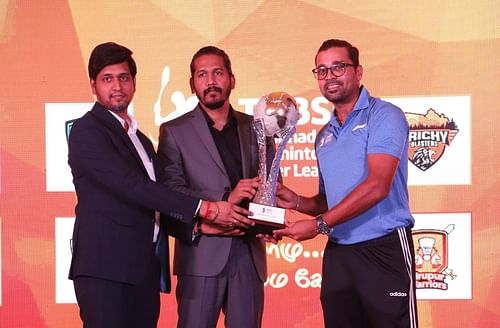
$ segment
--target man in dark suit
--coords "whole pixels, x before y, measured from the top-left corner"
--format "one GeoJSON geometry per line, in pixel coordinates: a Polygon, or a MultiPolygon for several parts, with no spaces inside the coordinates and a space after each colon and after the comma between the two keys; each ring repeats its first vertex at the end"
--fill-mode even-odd
{"type": "MultiPolygon", "coordinates": [[[[97,101],[91,111],[75,122],[69,137],[69,161],[78,200],[73,237],[73,253],[69,277],[73,280],[81,318],[85,327],[119,328],[128,327],[155,327],[159,314],[160,269],[159,260],[155,253],[155,245],[160,237],[156,210],[178,221],[188,244],[191,240],[191,233],[195,226],[197,215],[220,225],[240,224],[244,225],[250,221],[244,217],[249,212],[226,202],[210,202],[172,191],[162,184],[153,181],[158,177],[155,167],[157,159],[151,142],[137,128],[137,123],[133,117],[127,114],[127,108],[135,92],[136,65],[129,49],[114,43],[105,43],[96,47],[90,56],[89,67],[90,84],[97,101]]],[[[168,270],[166,266],[164,286],[165,292],[170,290],[168,270]]],[[[162,251],[169,252],[167,243],[162,251]]]]}
{"type": "MultiPolygon", "coordinates": [[[[190,84],[192,92],[196,93],[199,103],[194,110],[161,126],[158,153],[165,173],[167,186],[192,196],[217,201],[224,200],[243,206],[253,198],[260,183],[258,172],[258,149],[256,137],[251,125],[253,117],[234,110],[229,102],[229,96],[235,85],[235,78],[232,73],[230,59],[223,50],[210,46],[199,49],[192,59],[190,84]]],[[[174,273],[178,278],[176,293],[178,304],[178,327],[215,327],[221,310],[225,313],[226,327],[261,327],[264,297],[264,283],[267,277],[265,248],[264,241],[248,234],[237,226],[224,227],[200,220],[199,236],[193,244],[176,239],[174,259],[174,273]]],[[[267,139],[267,156],[269,168],[274,155],[274,143],[271,137],[267,139]]],[[[175,231],[180,224],[173,221],[171,226],[175,231]]]]}

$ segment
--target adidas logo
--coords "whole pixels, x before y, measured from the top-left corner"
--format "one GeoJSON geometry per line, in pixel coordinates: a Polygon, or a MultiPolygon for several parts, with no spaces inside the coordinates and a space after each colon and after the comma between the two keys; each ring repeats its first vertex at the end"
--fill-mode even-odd
{"type": "Polygon", "coordinates": [[[407,295],[407,293],[403,292],[391,292],[390,291],[389,296],[394,297],[406,297],[407,295]]]}

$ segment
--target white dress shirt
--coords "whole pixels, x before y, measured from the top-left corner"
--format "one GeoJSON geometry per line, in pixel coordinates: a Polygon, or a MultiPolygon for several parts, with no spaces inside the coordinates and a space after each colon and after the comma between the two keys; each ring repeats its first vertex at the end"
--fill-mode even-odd
{"type": "MultiPolygon", "coordinates": [[[[129,114],[127,114],[128,118],[127,121],[124,120],[116,114],[114,112],[110,111],[113,116],[117,118],[124,128],[128,127],[127,133],[140,157],[146,169],[149,176],[152,181],[156,181],[155,173],[153,164],[152,160],[149,156],[145,150],[136,133],[138,129],[138,122],[129,114]]],[[[159,231],[159,212],[155,212],[155,222],[154,227],[153,242],[156,242],[159,231]]]]}

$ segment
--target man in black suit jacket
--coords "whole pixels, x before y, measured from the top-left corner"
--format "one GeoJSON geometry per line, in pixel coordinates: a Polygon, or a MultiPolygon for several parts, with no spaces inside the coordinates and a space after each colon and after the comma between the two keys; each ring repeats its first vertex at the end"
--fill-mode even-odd
{"type": "MultiPolygon", "coordinates": [[[[69,138],[69,159],[78,200],[73,237],[73,253],[69,277],[74,280],[75,291],[84,327],[120,328],[127,327],[155,327],[159,316],[160,266],[155,247],[160,238],[157,210],[174,219],[184,228],[178,237],[185,236],[185,243],[191,242],[197,216],[221,225],[239,224],[245,225],[251,222],[243,216],[250,213],[227,202],[210,202],[172,191],[156,181],[159,172],[155,171],[156,157],[152,144],[137,128],[137,123],[133,117],[127,114],[127,108],[135,92],[135,77],[137,70],[129,49],[114,43],[104,43],[94,48],[89,61],[89,72],[91,88],[97,100],[92,110],[74,123],[69,138]]],[[[170,286],[167,260],[166,266],[164,290],[169,292],[170,286]]],[[[164,242],[165,248],[161,250],[168,253],[168,244],[164,242]]]]}

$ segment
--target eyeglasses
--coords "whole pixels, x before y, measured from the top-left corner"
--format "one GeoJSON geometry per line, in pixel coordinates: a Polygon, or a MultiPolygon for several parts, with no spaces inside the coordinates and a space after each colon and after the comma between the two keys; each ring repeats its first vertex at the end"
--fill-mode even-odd
{"type": "Polygon", "coordinates": [[[317,80],[325,80],[328,75],[328,71],[330,71],[335,77],[339,77],[345,74],[346,68],[347,67],[354,67],[356,66],[352,64],[342,63],[337,63],[339,64],[335,64],[330,67],[320,66],[312,70],[312,71],[314,75],[317,80]]]}

